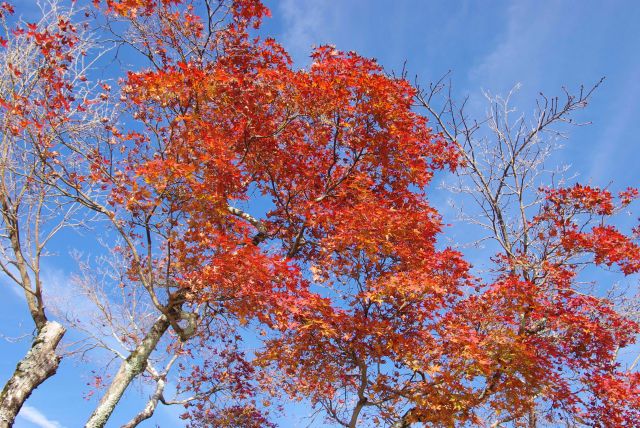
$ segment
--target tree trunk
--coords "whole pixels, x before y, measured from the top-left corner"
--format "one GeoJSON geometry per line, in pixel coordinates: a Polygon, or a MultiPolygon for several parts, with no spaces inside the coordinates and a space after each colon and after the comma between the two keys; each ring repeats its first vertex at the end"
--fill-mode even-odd
{"type": "Polygon", "coordinates": [[[122,363],[119,369],[101,400],[86,424],[84,428],[101,428],[105,425],[129,384],[146,369],[147,362],[150,355],[153,351],[161,338],[170,326],[170,322],[165,315],[161,315],[153,325],[145,337],[130,355],[122,363]]]}
{"type": "Polygon", "coordinates": [[[62,357],[56,354],[56,349],[66,330],[61,324],[53,321],[47,321],[39,331],[26,355],[18,364],[14,373],[4,387],[0,395],[0,428],[7,428],[12,426],[16,417],[25,401],[37,387],[47,379],[55,374],[62,357]]]}

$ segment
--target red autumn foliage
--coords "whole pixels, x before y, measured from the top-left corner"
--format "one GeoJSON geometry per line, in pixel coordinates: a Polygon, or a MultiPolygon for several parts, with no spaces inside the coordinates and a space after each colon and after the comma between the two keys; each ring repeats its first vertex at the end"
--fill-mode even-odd
{"type": "MultiPolygon", "coordinates": [[[[611,417],[611,403],[618,402],[620,423],[637,423],[636,388],[614,357],[617,351],[633,342],[639,327],[618,314],[608,301],[574,291],[575,263],[592,253],[595,264],[617,265],[627,275],[638,271],[640,254],[632,239],[604,223],[587,229],[576,219],[591,215],[605,218],[615,213],[614,201],[608,191],[582,186],[550,190],[544,210],[532,222],[551,251],[531,271],[532,260],[498,256],[502,274],[489,285],[471,277],[460,253],[435,246],[442,227],[439,215],[428,203],[426,188],[435,170],[459,164],[456,148],[430,132],[425,119],[411,110],[415,91],[405,80],[388,77],[375,62],[325,45],[315,50],[309,70],[294,70],[286,51],[273,40],[249,39],[246,25],[231,24],[215,41],[219,56],[175,59],[163,54],[163,67],[129,74],[123,90],[134,117],[157,134],[157,141],[149,141],[149,133],[132,138],[133,149],[127,172],[113,191],[113,200],[140,214],[162,204],[181,212],[183,225],[174,236],[176,270],[196,301],[217,303],[244,323],[254,319],[272,329],[265,347],[259,354],[264,389],[321,404],[331,420],[353,427],[366,410],[373,421],[396,420],[405,408],[405,421],[450,425],[480,424],[489,412],[515,418],[542,407],[547,417],[602,423],[611,417]]],[[[234,22],[258,22],[267,12],[255,2],[235,2],[231,8],[234,22]]],[[[621,196],[626,205],[635,194],[631,189],[621,196]]],[[[180,50],[159,41],[167,52],[180,50]]]]}
{"type": "MultiPolygon", "coordinates": [[[[439,213],[428,202],[428,186],[436,170],[457,169],[461,158],[457,145],[432,133],[425,118],[413,110],[416,91],[405,79],[390,77],[375,61],[325,45],[313,50],[310,68],[297,70],[285,50],[276,41],[249,36],[269,12],[258,0],[224,2],[226,14],[218,31],[207,33],[193,1],[106,1],[107,13],[136,23],[155,19],[160,28],[141,43],[152,67],[128,73],[122,82],[121,98],[129,115],[122,126],[105,123],[109,144],[83,154],[84,172],[59,171],[65,185],[80,194],[86,182],[97,183],[108,193],[104,206],[89,206],[111,218],[129,240],[130,281],[160,270],[168,273],[163,288],[170,302],[164,307],[170,315],[187,307],[207,307],[196,338],[182,352],[208,356],[184,372],[179,389],[199,397],[187,406],[193,426],[269,426],[254,397],[259,386],[267,394],[302,399],[323,407],[329,420],[351,427],[367,419],[374,424],[397,422],[448,426],[481,425],[494,416],[509,422],[537,410],[551,421],[564,419],[595,426],[632,426],[640,424],[640,396],[637,373],[626,371],[617,357],[618,351],[634,343],[640,327],[620,314],[607,298],[583,293],[576,287],[580,264],[604,265],[630,275],[640,271],[640,248],[635,239],[608,222],[639,194],[634,188],[621,192],[618,205],[609,191],[587,186],[550,189],[543,207],[527,227],[537,231],[538,253],[496,254],[496,277],[474,278],[461,252],[438,246],[438,237],[445,232],[439,213]],[[253,360],[239,349],[239,329],[247,326],[265,331],[265,342],[253,360]],[[241,404],[217,408],[212,397],[220,383],[241,404]],[[161,249],[162,258],[138,258],[131,249],[161,249]]],[[[65,73],[71,60],[66,51],[76,43],[73,24],[62,20],[55,32],[31,26],[21,31],[35,41],[47,63],[40,75],[47,82],[42,99],[27,102],[18,95],[1,100],[10,131],[18,133],[23,127],[57,127],[77,105],[65,73]],[[31,115],[33,105],[46,111],[45,120],[31,115]]],[[[43,133],[42,150],[55,162],[54,142],[43,133]]],[[[179,319],[171,325],[181,340],[179,319]]],[[[101,86],[106,100],[110,86],[101,86]]],[[[11,68],[15,76],[25,71],[11,68]]]]}

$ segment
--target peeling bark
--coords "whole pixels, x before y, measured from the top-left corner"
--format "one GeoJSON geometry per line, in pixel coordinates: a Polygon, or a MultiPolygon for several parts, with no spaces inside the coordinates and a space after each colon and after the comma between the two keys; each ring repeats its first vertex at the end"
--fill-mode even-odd
{"type": "Polygon", "coordinates": [[[46,321],[35,338],[28,353],[18,364],[12,376],[6,384],[0,394],[0,428],[8,428],[12,426],[17,415],[26,400],[36,388],[56,372],[62,357],[56,354],[56,349],[66,331],[62,325],[53,321],[46,321]]]}

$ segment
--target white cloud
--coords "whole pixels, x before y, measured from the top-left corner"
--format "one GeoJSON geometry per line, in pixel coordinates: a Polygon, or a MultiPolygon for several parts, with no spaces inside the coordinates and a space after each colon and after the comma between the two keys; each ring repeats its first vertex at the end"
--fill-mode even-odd
{"type": "Polygon", "coordinates": [[[9,288],[13,294],[23,301],[27,301],[23,289],[15,283],[13,281],[7,280],[7,284],[3,284],[3,286],[5,286],[9,288]]]}
{"type": "Polygon", "coordinates": [[[295,51],[294,53],[301,54],[308,50],[315,41],[318,31],[323,25],[323,19],[324,15],[320,4],[312,2],[305,2],[286,0],[280,3],[279,7],[286,25],[286,29],[284,35],[284,42],[290,50],[295,51]]]}
{"type": "Polygon", "coordinates": [[[326,40],[322,40],[322,36],[327,34],[327,27],[330,27],[335,19],[336,8],[337,4],[334,2],[311,0],[283,0],[279,5],[279,11],[282,15],[286,29],[281,40],[298,65],[305,65],[309,62],[308,57],[313,45],[329,42],[326,40]]]}
{"type": "Polygon", "coordinates": [[[34,424],[38,427],[43,428],[64,428],[64,426],[57,421],[48,418],[41,412],[37,409],[31,406],[24,405],[21,410],[18,416],[34,424]]]}
{"type": "MultiPolygon", "coordinates": [[[[13,294],[21,300],[26,302],[26,296],[25,298],[24,290],[4,273],[0,273],[0,287],[6,290],[7,289],[13,294]]],[[[13,273],[17,276],[17,271],[13,273]]]]}
{"type": "Polygon", "coordinates": [[[554,37],[558,36],[557,31],[562,15],[557,8],[557,4],[551,3],[541,10],[538,4],[533,2],[520,2],[511,4],[508,11],[507,17],[500,40],[493,51],[487,54],[470,72],[470,78],[474,81],[479,81],[487,89],[501,92],[509,89],[518,81],[524,81],[536,87],[546,74],[542,70],[546,64],[541,58],[545,58],[551,53],[554,37]]]}
{"type": "Polygon", "coordinates": [[[637,62],[629,71],[624,73],[624,77],[613,83],[624,89],[614,92],[615,97],[611,97],[610,105],[615,106],[609,115],[595,118],[596,122],[602,122],[600,137],[593,146],[597,151],[597,156],[585,156],[585,161],[590,163],[587,177],[599,185],[607,185],[612,178],[620,185],[633,182],[636,177],[634,173],[636,162],[635,150],[637,146],[629,142],[634,140],[633,132],[635,119],[640,111],[640,107],[637,102],[640,97],[640,86],[637,77],[640,72],[640,62],[637,62]]]}

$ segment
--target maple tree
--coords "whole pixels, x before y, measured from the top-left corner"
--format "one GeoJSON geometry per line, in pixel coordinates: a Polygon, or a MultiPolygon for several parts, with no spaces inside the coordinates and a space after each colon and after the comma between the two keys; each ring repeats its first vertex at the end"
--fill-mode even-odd
{"type": "MultiPolygon", "coordinates": [[[[414,423],[450,426],[536,423],[538,417],[596,426],[632,426],[640,420],[638,373],[624,368],[616,353],[634,342],[640,327],[601,295],[578,289],[579,265],[617,266],[625,276],[640,270],[640,250],[633,236],[614,227],[615,213],[632,203],[638,192],[629,188],[616,202],[608,190],[578,185],[537,190],[528,178],[538,164],[542,133],[586,104],[591,92],[543,107],[533,131],[521,126],[501,130],[502,116],[495,110],[496,157],[480,163],[474,126],[466,126],[464,113],[451,126],[432,104],[432,96],[399,77],[389,76],[375,61],[325,45],[313,50],[309,69],[296,70],[282,45],[254,34],[269,11],[260,1],[96,0],[88,16],[99,13],[120,48],[139,54],[142,65],[123,76],[117,90],[105,82],[86,83],[90,73],[72,73],[70,65],[87,55],[83,37],[67,18],[17,29],[0,40],[8,52],[21,37],[32,41],[40,59],[17,69],[6,52],[8,80],[13,83],[31,67],[38,91],[28,96],[2,90],[3,135],[35,160],[24,184],[49,205],[66,204],[98,218],[115,238],[103,285],[123,293],[120,301],[101,290],[91,264],[82,265],[77,281],[101,316],[86,323],[69,318],[67,325],[87,331],[93,345],[110,351],[121,361],[116,373],[95,380],[104,391],[86,426],[103,427],[132,381],[144,377],[156,385],[147,403],[125,426],[133,427],[151,416],[159,404],[185,404],[191,426],[267,426],[271,399],[306,399],[323,410],[327,420],[350,428],[366,424],[406,427],[414,423]],[[438,170],[456,170],[470,180],[491,235],[498,243],[491,276],[476,277],[461,253],[437,242],[445,230],[441,216],[428,202],[428,184],[438,170]],[[247,330],[256,334],[262,345],[255,353],[242,351],[247,330]],[[169,373],[177,365],[177,398],[165,398],[169,373]],[[424,115],[414,109],[416,103],[427,110],[424,115]],[[102,338],[115,335],[116,345],[102,338]]],[[[17,214],[4,204],[3,225],[10,236],[16,219],[29,223],[29,214],[17,214]]],[[[39,331],[48,322],[40,299],[31,310],[39,331]]],[[[17,281],[31,293],[27,274],[17,281]]],[[[10,165],[31,167],[22,157],[10,165]]],[[[3,161],[5,175],[15,172],[3,161]]],[[[5,185],[2,197],[12,198],[5,185]]]]}
{"type": "MultiPolygon", "coordinates": [[[[315,306],[302,313],[292,329],[269,344],[262,357],[282,374],[275,381],[294,397],[306,396],[324,408],[329,418],[343,426],[357,426],[366,410],[374,425],[387,423],[400,428],[417,422],[436,425],[493,425],[554,422],[620,426],[633,425],[638,417],[637,373],[616,358],[620,350],[635,342],[639,326],[602,295],[612,287],[583,290],[577,277],[585,265],[617,266],[625,276],[638,272],[637,230],[628,236],[606,222],[638,196],[634,188],[621,193],[618,205],[608,190],[578,185],[537,190],[537,179],[548,148],[542,134],[556,132],[550,126],[566,120],[571,112],[585,105],[592,92],[567,96],[566,105],[551,100],[540,112],[532,130],[518,122],[515,126],[498,113],[493,123],[497,142],[489,141],[489,153],[480,151],[474,130],[460,119],[446,122],[429,101],[433,95],[416,92],[416,101],[424,106],[439,124],[443,137],[456,146],[462,159],[461,174],[476,186],[465,185],[484,211],[475,221],[486,228],[499,245],[490,278],[471,278],[459,255],[451,251],[435,252],[431,241],[421,245],[419,229],[410,223],[410,237],[390,247],[368,246],[370,241],[358,242],[358,232],[384,241],[407,232],[393,221],[395,212],[384,214],[376,232],[375,209],[368,208],[356,230],[349,230],[354,245],[336,248],[328,246],[332,259],[342,261],[337,271],[314,268],[314,281],[336,289],[338,305],[315,306]],[[414,256],[421,263],[416,270],[410,262],[414,256]],[[447,123],[462,124],[451,132],[447,123]]],[[[433,224],[426,235],[433,240],[433,224]]],[[[411,214],[401,213],[403,221],[411,214]]]]}

